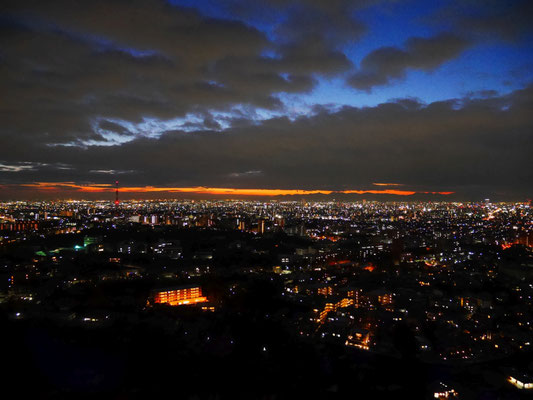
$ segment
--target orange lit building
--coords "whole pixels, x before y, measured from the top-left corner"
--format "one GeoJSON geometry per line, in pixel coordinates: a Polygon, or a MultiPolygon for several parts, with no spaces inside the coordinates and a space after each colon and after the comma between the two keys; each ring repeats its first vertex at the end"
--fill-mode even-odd
{"type": "Polygon", "coordinates": [[[385,307],[390,306],[393,304],[394,300],[394,294],[384,289],[378,289],[368,293],[368,296],[375,305],[379,304],[380,305],[385,307]]]}
{"type": "Polygon", "coordinates": [[[195,304],[198,303],[203,303],[208,301],[207,297],[202,296],[202,291],[199,286],[191,285],[189,286],[183,286],[154,291],[153,296],[155,304],[168,304],[174,306],[195,304]]]}
{"type": "Polygon", "coordinates": [[[349,335],[345,343],[346,346],[350,346],[358,348],[364,350],[369,350],[371,345],[371,334],[368,330],[362,329],[357,329],[350,335],[349,335]]]}
{"type": "MultiPolygon", "coordinates": [[[[327,316],[329,312],[335,312],[337,309],[342,308],[348,307],[354,304],[354,303],[353,299],[348,298],[345,298],[341,299],[335,303],[330,302],[326,303],[324,308],[320,313],[316,319],[316,323],[317,322],[321,324],[325,323],[327,316]]],[[[319,312],[318,308],[317,310],[316,308],[315,312],[319,312]]]]}
{"type": "Polygon", "coordinates": [[[266,233],[265,232],[265,221],[264,219],[260,219],[258,220],[257,233],[262,234],[266,233]]]}
{"type": "Polygon", "coordinates": [[[347,292],[347,296],[352,299],[353,299],[354,302],[354,306],[357,308],[361,307],[367,300],[365,296],[363,296],[362,291],[361,289],[349,289],[347,292]]]}
{"type": "Polygon", "coordinates": [[[26,231],[32,231],[37,230],[39,229],[39,225],[37,221],[17,221],[19,222],[7,223],[0,223],[0,230],[13,231],[19,232],[26,231]]]}
{"type": "Polygon", "coordinates": [[[378,302],[382,305],[384,306],[392,304],[393,300],[392,294],[388,293],[384,293],[386,294],[380,295],[378,297],[378,302]]]}
{"type": "Polygon", "coordinates": [[[320,295],[327,296],[331,296],[333,293],[333,288],[330,286],[323,286],[317,288],[317,294],[320,295]]]}

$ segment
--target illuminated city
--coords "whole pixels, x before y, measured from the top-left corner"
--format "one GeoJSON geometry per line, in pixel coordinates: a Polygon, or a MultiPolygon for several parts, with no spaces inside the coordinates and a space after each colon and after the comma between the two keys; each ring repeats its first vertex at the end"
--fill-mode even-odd
{"type": "Polygon", "coordinates": [[[533,395],[533,0],[1,0],[0,15],[0,317],[3,348],[2,399],[63,399],[304,400],[385,399],[522,400],[533,395]]]}
{"type": "MultiPolygon", "coordinates": [[[[311,346],[325,358],[341,353],[347,370],[333,374],[347,389],[354,384],[369,393],[399,390],[405,377],[370,361],[372,357],[396,364],[405,358],[426,372],[415,378],[423,380],[422,394],[440,398],[473,395],[468,380],[475,376],[480,389],[513,394],[512,387],[526,391],[531,388],[527,362],[532,344],[533,209],[529,203],[378,202],[232,201],[157,201],[116,201],[1,202],[2,307],[11,324],[52,324],[66,331],[121,332],[144,324],[161,340],[197,346],[212,345],[230,359],[242,351],[262,363],[276,365],[302,347],[311,346]],[[258,318],[275,331],[248,333],[245,320],[258,318]],[[342,377],[349,371],[359,377],[353,382],[342,377]],[[429,393],[427,388],[435,386],[448,388],[429,393]],[[296,348],[287,350],[284,337],[296,348]],[[386,377],[389,386],[383,386],[380,377],[386,377]]],[[[120,350],[128,341],[128,335],[112,341],[120,350]]]]}

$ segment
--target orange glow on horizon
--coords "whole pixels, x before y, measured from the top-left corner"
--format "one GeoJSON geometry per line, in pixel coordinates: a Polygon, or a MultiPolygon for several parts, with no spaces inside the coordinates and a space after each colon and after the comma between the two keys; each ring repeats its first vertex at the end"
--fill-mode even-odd
{"type": "Polygon", "coordinates": [[[372,183],[372,185],[379,186],[404,186],[404,184],[398,183],[372,183]]]}
{"type": "Polygon", "coordinates": [[[17,186],[30,188],[38,190],[50,191],[55,190],[59,190],[63,189],[67,190],[71,189],[83,192],[106,192],[111,188],[112,184],[101,184],[83,185],[79,185],[73,182],[37,182],[29,184],[12,185],[17,186]]]}
{"type": "Polygon", "coordinates": [[[422,191],[424,192],[419,192],[417,193],[429,194],[433,194],[448,195],[453,194],[456,192],[448,191],[439,192],[431,191],[422,191]]]}
{"type": "Polygon", "coordinates": [[[408,196],[416,194],[418,192],[414,191],[398,190],[391,189],[377,190],[374,189],[370,190],[347,190],[339,192],[340,193],[351,194],[388,194],[404,196],[408,196]]]}
{"type": "MultiPolygon", "coordinates": [[[[312,190],[290,189],[250,189],[228,188],[214,188],[198,186],[196,187],[163,187],[146,186],[142,187],[120,187],[120,193],[153,193],[157,192],[180,193],[212,194],[219,195],[269,196],[288,195],[331,194],[335,191],[327,190],[312,190]]],[[[60,189],[75,190],[81,192],[106,192],[113,190],[112,185],[108,184],[80,185],[70,182],[61,182],[57,183],[43,182],[18,185],[23,187],[27,187],[39,190],[62,190],[60,189]]]]}
{"type": "MultiPolygon", "coordinates": [[[[120,193],[187,193],[217,195],[256,196],[265,196],[308,195],[321,194],[325,195],[336,194],[381,194],[403,196],[411,196],[415,194],[430,194],[449,195],[456,192],[445,192],[423,191],[419,192],[410,190],[384,189],[358,189],[337,191],[331,190],[279,189],[253,189],[231,188],[218,188],[198,186],[194,187],[170,187],[146,186],[120,187],[120,193]]],[[[84,193],[96,193],[109,192],[116,189],[110,184],[93,184],[81,185],[74,182],[35,182],[30,184],[8,185],[3,186],[7,188],[15,188],[19,187],[48,192],[59,191],[74,191],[84,193]]],[[[373,183],[378,186],[393,185],[399,186],[402,184],[389,184],[373,183]]]]}

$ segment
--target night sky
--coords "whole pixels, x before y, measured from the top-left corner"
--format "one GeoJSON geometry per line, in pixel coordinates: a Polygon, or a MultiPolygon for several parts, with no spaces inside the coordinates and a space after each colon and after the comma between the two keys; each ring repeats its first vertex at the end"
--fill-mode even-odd
{"type": "Polygon", "coordinates": [[[378,198],[406,200],[423,194],[435,200],[526,200],[533,195],[533,1],[324,0],[205,1],[79,0],[3,0],[0,10],[0,199],[35,198],[112,198],[110,187],[119,179],[123,197],[182,197],[218,194],[225,197],[323,193],[338,196],[369,194],[378,198]]]}

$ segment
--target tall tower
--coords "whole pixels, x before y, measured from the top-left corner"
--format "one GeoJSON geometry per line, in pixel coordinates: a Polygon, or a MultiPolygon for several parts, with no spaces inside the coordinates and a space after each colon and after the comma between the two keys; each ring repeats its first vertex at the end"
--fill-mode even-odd
{"type": "Polygon", "coordinates": [[[118,185],[119,185],[118,179],[115,183],[116,187],[115,195],[115,201],[114,203],[117,208],[119,205],[119,189],[118,185]]]}

